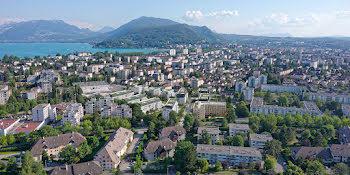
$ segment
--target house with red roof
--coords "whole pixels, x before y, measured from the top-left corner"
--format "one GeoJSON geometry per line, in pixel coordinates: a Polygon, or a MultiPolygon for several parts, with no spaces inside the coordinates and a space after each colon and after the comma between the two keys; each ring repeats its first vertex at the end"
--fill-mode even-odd
{"type": "Polygon", "coordinates": [[[17,123],[21,120],[19,119],[2,119],[4,120],[0,120],[0,135],[5,135],[5,137],[7,133],[8,134],[11,129],[13,129],[16,124],[19,124],[17,123]]]}

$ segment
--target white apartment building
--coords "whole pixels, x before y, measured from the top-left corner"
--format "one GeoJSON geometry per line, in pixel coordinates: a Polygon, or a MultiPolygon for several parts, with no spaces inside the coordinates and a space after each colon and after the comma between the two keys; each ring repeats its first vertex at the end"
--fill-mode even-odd
{"type": "Polygon", "coordinates": [[[204,81],[201,79],[196,78],[192,78],[190,82],[190,87],[195,88],[197,88],[204,84],[204,81]]]}
{"type": "Polygon", "coordinates": [[[342,104],[341,108],[342,110],[343,115],[347,117],[348,118],[350,118],[350,105],[348,104],[342,104]]]}
{"type": "Polygon", "coordinates": [[[176,99],[172,98],[171,97],[163,108],[162,113],[162,117],[166,119],[169,119],[170,117],[169,115],[171,111],[173,111],[177,113],[178,111],[178,101],[177,103],[176,99]]]}
{"type": "Polygon", "coordinates": [[[71,123],[73,126],[80,125],[80,122],[83,117],[84,113],[84,109],[81,103],[73,103],[66,107],[66,111],[63,116],[62,118],[62,122],[64,123],[71,122],[71,123]]]}
{"type": "Polygon", "coordinates": [[[198,157],[199,159],[203,158],[207,159],[210,164],[214,164],[218,161],[223,162],[229,162],[229,164],[231,164],[235,163],[235,165],[245,164],[246,165],[251,162],[261,162],[263,158],[261,153],[257,148],[243,147],[228,146],[214,145],[210,145],[198,144],[197,147],[197,151],[198,157]]]}
{"type": "Polygon", "coordinates": [[[122,91],[121,91],[114,93],[110,95],[112,99],[119,99],[119,100],[127,98],[134,96],[134,92],[131,90],[124,90],[122,91]]]}
{"type": "Polygon", "coordinates": [[[93,98],[91,99],[85,103],[85,113],[88,114],[92,114],[96,112],[100,112],[103,108],[105,106],[109,106],[113,103],[112,102],[111,98],[107,97],[103,97],[105,98],[97,98],[99,99],[93,98]]]}
{"type": "Polygon", "coordinates": [[[7,85],[0,85],[0,105],[6,104],[8,100],[12,93],[11,89],[10,91],[7,85]]]}
{"type": "Polygon", "coordinates": [[[220,139],[220,133],[221,133],[219,129],[220,128],[215,127],[217,128],[200,127],[198,127],[197,133],[198,135],[197,139],[198,143],[199,141],[203,135],[204,130],[205,131],[209,132],[207,133],[212,136],[212,144],[216,144],[220,139]]]}
{"type": "Polygon", "coordinates": [[[158,98],[152,98],[145,100],[140,103],[141,107],[141,109],[144,113],[148,113],[146,112],[153,110],[157,110],[161,109],[163,105],[162,106],[162,101],[158,98]]]}
{"type": "Polygon", "coordinates": [[[332,100],[342,104],[350,104],[350,96],[345,95],[341,95],[328,93],[311,93],[311,92],[307,94],[309,96],[309,100],[313,101],[317,99],[318,99],[322,101],[327,101],[332,100]]]}
{"type": "Polygon", "coordinates": [[[132,142],[134,133],[131,131],[127,129],[123,128],[120,128],[114,132],[109,138],[105,145],[100,149],[94,157],[94,161],[98,161],[102,168],[107,170],[116,169],[120,163],[122,158],[122,156],[127,150],[128,143],[132,142]]]}
{"type": "Polygon", "coordinates": [[[177,92],[176,96],[177,102],[178,100],[179,105],[183,105],[186,104],[188,97],[188,93],[186,89],[182,88],[177,92]]]}
{"type": "Polygon", "coordinates": [[[193,112],[196,116],[197,117],[201,119],[206,117],[215,116],[219,116],[223,117],[226,113],[226,102],[222,102],[206,101],[196,101],[194,104],[193,108],[193,112]]]}
{"type": "Polygon", "coordinates": [[[232,136],[233,136],[239,133],[242,134],[248,134],[250,129],[248,124],[229,124],[229,135],[232,136]]]}
{"type": "Polygon", "coordinates": [[[292,92],[297,93],[303,93],[306,89],[305,87],[289,85],[277,85],[267,84],[263,84],[265,85],[261,85],[261,90],[264,91],[278,92],[283,93],[283,92],[294,93],[292,92]]]}
{"type": "Polygon", "coordinates": [[[40,104],[33,108],[32,111],[33,121],[43,121],[47,122],[48,120],[52,121],[56,121],[57,117],[56,108],[52,108],[50,104],[40,104]]]}
{"type": "Polygon", "coordinates": [[[138,95],[134,95],[124,99],[125,101],[132,104],[135,103],[139,103],[145,100],[147,100],[147,98],[145,94],[136,94],[138,95]]]}
{"type": "Polygon", "coordinates": [[[4,120],[0,120],[0,135],[4,135],[5,136],[13,129],[15,125],[19,123],[20,119],[2,119],[4,120]]]}
{"type": "Polygon", "coordinates": [[[101,69],[103,69],[105,65],[99,64],[95,64],[97,65],[91,65],[87,67],[87,72],[90,73],[98,74],[99,73],[101,69]]]}
{"type": "Polygon", "coordinates": [[[248,82],[248,87],[255,88],[259,87],[260,85],[267,84],[267,76],[265,75],[258,75],[260,76],[255,76],[249,77],[248,82]]]}
{"type": "Polygon", "coordinates": [[[267,134],[249,134],[249,143],[250,147],[261,149],[263,149],[264,148],[267,141],[269,141],[273,140],[272,136],[267,134]]]}
{"type": "Polygon", "coordinates": [[[127,118],[131,118],[132,116],[132,108],[125,104],[119,105],[113,103],[112,105],[108,106],[104,106],[103,110],[101,112],[101,116],[104,117],[112,117],[127,118]]]}
{"type": "Polygon", "coordinates": [[[176,56],[176,49],[170,49],[169,52],[170,56],[176,56]]]}

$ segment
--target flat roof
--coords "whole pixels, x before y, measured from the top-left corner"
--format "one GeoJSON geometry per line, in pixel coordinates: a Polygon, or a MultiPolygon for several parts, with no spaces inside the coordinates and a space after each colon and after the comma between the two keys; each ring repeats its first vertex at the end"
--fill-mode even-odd
{"type": "Polygon", "coordinates": [[[215,154],[228,155],[243,156],[262,157],[262,155],[260,151],[256,148],[246,147],[226,146],[218,145],[214,145],[198,144],[197,147],[197,153],[206,153],[215,154]]]}
{"type": "Polygon", "coordinates": [[[38,127],[44,122],[35,122],[31,121],[29,122],[21,122],[19,126],[15,129],[12,131],[19,132],[32,131],[38,129],[38,127]]]}
{"type": "Polygon", "coordinates": [[[17,121],[21,120],[19,119],[4,119],[0,120],[0,129],[6,129],[16,122],[17,121]]]}

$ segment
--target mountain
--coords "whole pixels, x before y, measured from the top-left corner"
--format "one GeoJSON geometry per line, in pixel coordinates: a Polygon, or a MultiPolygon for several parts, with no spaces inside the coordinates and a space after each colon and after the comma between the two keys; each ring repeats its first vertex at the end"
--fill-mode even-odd
{"type": "Polygon", "coordinates": [[[161,48],[176,44],[195,44],[201,42],[218,42],[223,40],[219,35],[213,32],[208,28],[204,26],[201,27],[197,26],[192,26],[185,24],[183,24],[166,19],[157,18],[149,17],[141,17],[130,22],[122,26],[117,29],[99,37],[104,39],[104,41],[98,43],[94,46],[99,47],[124,48],[150,48],[154,47],[161,48]]]}
{"type": "Polygon", "coordinates": [[[31,20],[33,21],[28,21],[10,24],[0,29],[0,42],[73,42],[77,40],[97,35],[97,33],[93,32],[88,29],[81,29],[73,25],[68,24],[61,20],[31,20]]]}
{"type": "Polygon", "coordinates": [[[107,33],[112,31],[116,29],[115,28],[107,26],[104,27],[96,32],[100,33],[107,33]]]}
{"type": "Polygon", "coordinates": [[[272,37],[294,37],[289,33],[269,33],[271,34],[265,34],[261,36],[272,37]]]}

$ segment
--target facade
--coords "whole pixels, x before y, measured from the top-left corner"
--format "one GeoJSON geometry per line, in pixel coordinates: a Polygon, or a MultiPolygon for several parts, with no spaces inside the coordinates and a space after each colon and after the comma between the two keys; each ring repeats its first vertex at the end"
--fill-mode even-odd
{"type": "Polygon", "coordinates": [[[220,128],[212,128],[202,127],[198,127],[198,132],[197,130],[198,137],[197,139],[198,143],[200,139],[203,135],[203,132],[206,131],[207,131],[209,135],[211,135],[213,139],[212,140],[212,144],[213,144],[217,143],[220,139],[220,133],[221,133],[219,129],[220,128]]]}
{"type": "Polygon", "coordinates": [[[83,117],[84,113],[84,109],[81,103],[72,103],[66,107],[66,111],[63,116],[62,118],[62,122],[64,123],[71,122],[72,126],[80,125],[80,122],[83,117]]]}
{"type": "Polygon", "coordinates": [[[73,133],[58,135],[59,136],[46,137],[41,139],[37,141],[35,145],[31,148],[31,152],[35,160],[41,160],[43,151],[46,151],[49,156],[53,155],[58,158],[59,151],[60,153],[62,149],[68,145],[72,145],[76,150],[80,144],[85,141],[86,141],[85,137],[78,133],[73,132],[73,133]]]}
{"type": "Polygon", "coordinates": [[[4,120],[0,120],[0,135],[4,135],[6,136],[10,131],[11,130],[15,127],[14,126],[19,123],[20,119],[2,119],[4,120]]]}
{"type": "Polygon", "coordinates": [[[103,97],[105,98],[97,98],[99,99],[93,98],[91,99],[85,103],[85,113],[88,114],[92,114],[96,112],[100,112],[103,108],[105,106],[109,106],[113,103],[112,102],[111,98],[107,97],[103,97]]]}
{"type": "Polygon", "coordinates": [[[283,107],[275,105],[264,105],[263,103],[263,99],[254,97],[251,103],[250,108],[250,112],[252,113],[259,114],[263,113],[262,114],[266,115],[271,113],[277,115],[275,114],[280,114],[285,115],[289,113],[292,114],[298,114],[302,115],[304,114],[308,114],[311,116],[322,115],[322,113],[315,103],[310,101],[303,101],[303,108],[289,107],[283,107]]]}
{"type": "Polygon", "coordinates": [[[339,129],[338,132],[338,139],[341,144],[346,144],[350,145],[350,128],[349,126],[345,126],[345,127],[339,129]]]}
{"type": "Polygon", "coordinates": [[[11,89],[10,91],[7,85],[0,85],[0,105],[2,105],[6,104],[8,100],[12,93],[11,89]]]}
{"type": "Polygon", "coordinates": [[[161,109],[163,105],[160,99],[158,98],[152,98],[145,100],[140,103],[141,107],[141,109],[144,113],[148,113],[146,112],[153,110],[157,110],[161,109]]]}
{"type": "Polygon", "coordinates": [[[233,136],[239,133],[242,134],[248,134],[250,129],[248,124],[229,124],[229,135],[232,136],[233,136]]]}
{"type": "Polygon", "coordinates": [[[160,130],[159,135],[159,140],[169,139],[175,142],[185,139],[186,134],[186,130],[183,127],[179,126],[170,126],[172,127],[167,127],[160,130]]]}
{"type": "Polygon", "coordinates": [[[169,115],[171,111],[173,111],[177,113],[178,111],[178,103],[175,98],[170,98],[166,104],[163,108],[162,113],[162,117],[166,119],[169,119],[170,116],[169,115]]]}
{"type": "Polygon", "coordinates": [[[105,169],[109,170],[117,168],[121,160],[122,155],[127,151],[127,147],[128,143],[132,142],[134,133],[131,131],[127,129],[123,128],[120,128],[114,132],[109,138],[105,145],[100,149],[94,157],[94,161],[98,161],[103,169],[105,169]]]}
{"type": "Polygon", "coordinates": [[[263,160],[262,155],[258,149],[257,148],[243,147],[228,146],[214,145],[210,145],[198,144],[197,146],[197,150],[198,158],[203,158],[207,159],[210,164],[214,164],[218,161],[223,162],[229,162],[230,164],[234,163],[236,165],[244,164],[246,165],[251,162],[260,162],[263,160]]]}
{"type": "Polygon", "coordinates": [[[265,85],[261,85],[261,90],[264,91],[278,92],[283,93],[283,92],[294,93],[303,93],[305,91],[305,87],[289,85],[277,85],[267,84],[263,84],[265,85]]]}
{"type": "Polygon", "coordinates": [[[179,105],[183,105],[186,104],[188,97],[188,93],[186,89],[182,88],[181,88],[176,95],[176,99],[177,99],[179,105]]]}
{"type": "Polygon", "coordinates": [[[343,115],[347,117],[348,118],[350,118],[350,105],[348,104],[342,104],[341,108],[342,110],[343,115]]]}
{"type": "Polygon", "coordinates": [[[47,173],[49,174],[47,175],[99,175],[103,174],[103,170],[97,161],[90,161],[88,162],[82,162],[84,163],[66,165],[55,167],[47,173]]]}
{"type": "Polygon", "coordinates": [[[112,117],[127,118],[131,118],[132,116],[132,108],[129,106],[125,104],[119,105],[113,103],[113,104],[109,106],[105,106],[101,112],[101,116],[104,117],[112,117]]]}
{"type": "Polygon", "coordinates": [[[122,91],[121,91],[111,94],[111,98],[113,99],[117,99],[119,100],[127,98],[134,96],[134,92],[130,90],[124,90],[122,91]]]}
{"type": "Polygon", "coordinates": [[[41,121],[40,123],[40,121],[36,122],[32,121],[26,121],[22,122],[19,122],[18,125],[16,125],[11,131],[10,129],[10,133],[14,134],[21,133],[25,133],[29,135],[32,131],[38,130],[45,125],[45,121],[41,121]]]}
{"type": "Polygon", "coordinates": [[[192,78],[190,82],[190,87],[195,88],[197,88],[204,84],[204,81],[201,79],[196,78],[192,78]]]}
{"type": "Polygon", "coordinates": [[[312,92],[308,93],[309,99],[309,100],[313,101],[317,99],[321,100],[322,101],[327,101],[332,100],[342,104],[350,104],[350,96],[345,95],[341,95],[328,93],[310,93],[312,92]]]}
{"type": "Polygon", "coordinates": [[[147,98],[145,94],[136,94],[138,95],[134,95],[130,97],[123,99],[124,100],[129,103],[133,104],[134,103],[139,103],[145,100],[147,100],[147,98]]]}
{"type": "Polygon", "coordinates": [[[244,88],[243,90],[244,100],[247,101],[251,101],[253,99],[254,95],[254,89],[252,88],[244,88]]]}
{"type": "Polygon", "coordinates": [[[265,75],[261,75],[257,76],[253,76],[248,78],[248,87],[255,88],[256,88],[264,84],[267,84],[267,76],[265,75]]]}
{"type": "Polygon", "coordinates": [[[176,54],[176,49],[170,49],[169,52],[170,56],[175,56],[176,54]]]}
{"type": "Polygon", "coordinates": [[[324,163],[347,163],[350,158],[350,145],[338,144],[333,144],[326,147],[297,147],[291,148],[291,157],[296,161],[299,157],[303,157],[311,160],[318,159],[322,159],[324,163]]]}
{"type": "Polygon", "coordinates": [[[154,161],[158,159],[162,159],[161,160],[167,157],[172,157],[174,154],[176,143],[169,139],[163,139],[165,140],[160,140],[149,142],[144,150],[144,157],[149,161],[154,161]]]}
{"type": "Polygon", "coordinates": [[[249,141],[250,147],[261,149],[263,149],[264,148],[267,141],[269,141],[273,140],[272,136],[271,135],[263,134],[249,134],[249,141]]]}
{"type": "Polygon", "coordinates": [[[39,104],[34,108],[32,109],[33,121],[56,121],[57,117],[56,110],[55,106],[53,109],[50,104],[39,104]]]}
{"type": "Polygon", "coordinates": [[[235,85],[235,91],[241,93],[244,91],[242,90],[246,88],[246,87],[245,83],[242,81],[238,81],[240,82],[236,82],[235,85]]]}
{"type": "Polygon", "coordinates": [[[226,113],[226,102],[222,102],[206,101],[196,101],[193,108],[193,112],[196,116],[197,117],[201,119],[206,117],[215,116],[224,116],[226,113]]]}

